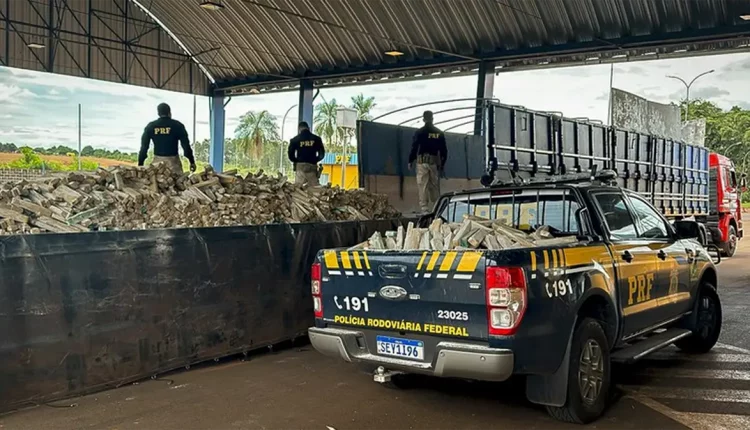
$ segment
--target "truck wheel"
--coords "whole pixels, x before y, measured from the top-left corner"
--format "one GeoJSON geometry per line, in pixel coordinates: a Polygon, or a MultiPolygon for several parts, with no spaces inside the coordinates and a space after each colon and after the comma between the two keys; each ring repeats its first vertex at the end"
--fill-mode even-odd
{"type": "Polygon", "coordinates": [[[593,421],[602,415],[605,409],[609,395],[611,369],[609,345],[603,329],[598,321],[587,317],[577,326],[572,340],[568,382],[568,388],[566,404],[561,407],[547,406],[548,413],[557,420],[574,423],[585,424],[593,421]]]}
{"type": "Polygon", "coordinates": [[[730,226],[728,234],[728,240],[722,246],[722,252],[723,256],[727,257],[731,257],[735,254],[737,246],[737,240],[738,242],[737,234],[736,230],[734,226],[730,226]]]}
{"type": "Polygon", "coordinates": [[[720,300],[715,288],[710,284],[704,283],[701,288],[697,306],[697,311],[695,327],[692,328],[693,335],[675,342],[675,345],[683,351],[691,353],[705,353],[711,350],[718,340],[721,331],[722,321],[722,312],[720,300]]]}

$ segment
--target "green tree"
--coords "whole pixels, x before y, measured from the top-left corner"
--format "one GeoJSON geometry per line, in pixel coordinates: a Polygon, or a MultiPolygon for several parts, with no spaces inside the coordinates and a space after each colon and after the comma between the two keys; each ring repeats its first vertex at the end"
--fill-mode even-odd
{"type": "Polygon", "coordinates": [[[201,141],[197,141],[192,144],[194,154],[196,161],[201,161],[207,163],[209,159],[209,155],[210,143],[208,139],[205,139],[201,141]]]}
{"type": "Polygon", "coordinates": [[[351,98],[352,102],[351,107],[357,111],[357,119],[367,121],[372,120],[373,116],[371,114],[372,109],[376,106],[375,100],[374,96],[370,96],[366,97],[361,93],[351,98]]]}
{"type": "Polygon", "coordinates": [[[240,122],[235,131],[235,135],[237,139],[238,150],[258,161],[262,158],[265,147],[268,144],[279,140],[279,130],[274,116],[270,114],[266,109],[259,112],[249,111],[240,117],[240,122]]]}
{"type": "Polygon", "coordinates": [[[87,145],[81,149],[81,155],[84,156],[93,156],[94,154],[94,149],[91,145],[87,145]]]}
{"type": "Polygon", "coordinates": [[[333,153],[334,147],[340,147],[337,141],[338,135],[337,130],[336,111],[339,106],[336,101],[336,99],[331,99],[330,101],[321,103],[315,106],[314,129],[316,133],[321,136],[327,149],[333,153]]]}
{"type": "MultiPolygon", "coordinates": [[[[723,154],[731,158],[744,169],[750,158],[745,156],[750,152],[750,110],[746,110],[736,106],[727,111],[723,110],[714,103],[703,100],[690,101],[690,119],[702,118],[706,119],[706,146],[713,151],[723,154]]],[[[684,101],[681,108],[685,108],[684,101]]]]}

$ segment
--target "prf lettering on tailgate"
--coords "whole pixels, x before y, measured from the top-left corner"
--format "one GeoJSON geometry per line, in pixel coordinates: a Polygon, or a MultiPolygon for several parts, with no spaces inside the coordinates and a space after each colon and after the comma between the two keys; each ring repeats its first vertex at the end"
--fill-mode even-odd
{"type": "Polygon", "coordinates": [[[653,273],[647,273],[634,276],[628,277],[629,294],[628,305],[631,305],[647,301],[651,299],[650,293],[653,287],[654,275],[653,273]]]}

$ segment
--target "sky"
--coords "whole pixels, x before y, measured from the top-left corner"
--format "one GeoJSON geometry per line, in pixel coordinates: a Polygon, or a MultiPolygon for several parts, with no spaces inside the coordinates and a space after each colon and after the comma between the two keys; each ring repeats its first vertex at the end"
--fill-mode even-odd
{"type": "MultiPolygon", "coordinates": [[[[156,104],[167,101],[172,107],[173,117],[184,123],[193,140],[209,139],[209,98],[68,76],[0,67],[0,141],[32,146],[66,145],[75,148],[78,144],[78,104],[82,113],[81,139],[83,145],[137,152],[143,127],[156,117],[156,104]],[[193,100],[197,103],[195,119],[193,115],[193,100]]],[[[676,103],[685,98],[685,87],[678,81],[665,76],[676,75],[688,81],[698,74],[711,69],[716,71],[700,79],[691,89],[691,99],[700,98],[712,101],[726,109],[736,105],[750,110],[750,53],[621,63],[614,66],[614,87],[663,103],[676,103]]],[[[495,78],[494,97],[506,104],[523,106],[536,110],[561,112],[570,117],[583,117],[607,122],[610,69],[609,64],[501,73],[495,78]]],[[[375,97],[375,116],[414,104],[444,100],[475,97],[476,76],[455,77],[339,88],[322,89],[316,102],[335,99],[340,103],[350,103],[351,97],[360,93],[375,97]]],[[[285,112],[298,101],[298,92],[234,96],[226,107],[226,136],[232,136],[242,114],[251,110],[267,110],[276,117],[280,127],[285,112]]],[[[424,106],[384,117],[382,121],[396,124],[419,116],[424,106]]],[[[289,110],[282,136],[288,141],[296,132],[297,108],[289,110]]],[[[467,110],[436,114],[436,122],[470,114],[467,110]]],[[[434,111],[453,107],[467,107],[472,102],[432,105],[434,111]]],[[[452,131],[469,132],[472,126],[468,125],[452,131]]],[[[444,128],[464,121],[455,121],[439,125],[444,128]]],[[[406,125],[419,125],[418,120],[406,125]]]]}

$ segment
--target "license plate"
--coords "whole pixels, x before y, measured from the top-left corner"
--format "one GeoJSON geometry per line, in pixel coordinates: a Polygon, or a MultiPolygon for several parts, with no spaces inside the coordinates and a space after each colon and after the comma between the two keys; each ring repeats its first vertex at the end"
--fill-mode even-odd
{"type": "Polygon", "coordinates": [[[396,338],[385,336],[377,336],[376,339],[378,354],[398,357],[417,360],[424,360],[424,343],[421,341],[396,338]]]}

